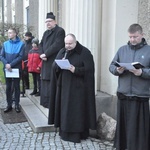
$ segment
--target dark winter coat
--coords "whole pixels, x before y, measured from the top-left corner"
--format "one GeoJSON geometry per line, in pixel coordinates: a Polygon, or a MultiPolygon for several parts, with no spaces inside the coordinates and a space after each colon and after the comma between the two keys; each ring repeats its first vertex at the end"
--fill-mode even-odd
{"type": "MultiPolygon", "coordinates": [[[[95,102],[94,69],[94,64],[93,57],[90,51],[86,48],[81,45],[77,42],[76,48],[70,51],[69,51],[66,57],[66,59],[68,59],[71,64],[75,66],[75,71],[73,74],[71,71],[67,70],[62,70],[54,63],[53,63],[51,79],[50,90],[50,97],[49,114],[48,123],[50,124],[54,124],[56,128],[57,127],[61,127],[61,131],[62,130],[66,132],[82,132],[86,129],[95,129],[96,127],[96,115],[95,102]]],[[[64,56],[65,52],[65,48],[63,48],[58,54],[56,58],[57,59],[62,59],[64,56]]]]}
{"type": "Polygon", "coordinates": [[[50,79],[51,66],[59,50],[64,47],[64,43],[65,33],[64,29],[63,29],[60,27],[56,25],[56,27],[50,30],[45,31],[44,33],[40,44],[42,52],[46,55],[47,59],[47,61],[43,61],[42,66],[41,75],[41,79],[47,80],[51,80],[50,79]]]}
{"type": "Polygon", "coordinates": [[[25,47],[23,59],[22,64],[22,68],[24,71],[28,71],[27,65],[28,59],[28,53],[32,48],[32,39],[28,39],[30,40],[25,40],[25,47]]]}
{"type": "Polygon", "coordinates": [[[28,61],[27,65],[28,69],[28,72],[33,73],[31,72],[40,73],[40,72],[41,71],[36,68],[41,68],[41,61],[42,61],[40,57],[40,52],[38,48],[33,48],[29,51],[28,56],[28,61]]]}
{"type": "Polygon", "coordinates": [[[27,61],[28,57],[28,53],[32,48],[32,39],[28,39],[30,40],[26,40],[25,43],[25,50],[24,54],[23,61],[27,61]]]}

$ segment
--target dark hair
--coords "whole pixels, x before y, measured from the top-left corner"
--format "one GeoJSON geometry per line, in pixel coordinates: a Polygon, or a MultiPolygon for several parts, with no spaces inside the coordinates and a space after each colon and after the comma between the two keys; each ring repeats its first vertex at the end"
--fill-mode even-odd
{"type": "Polygon", "coordinates": [[[26,31],[25,36],[32,37],[32,33],[31,32],[27,32],[26,31]]]}
{"type": "Polygon", "coordinates": [[[33,38],[32,41],[32,43],[35,43],[38,47],[39,43],[39,40],[37,38],[33,38]]]}
{"type": "Polygon", "coordinates": [[[130,33],[134,33],[138,31],[140,33],[144,32],[143,31],[142,27],[138,24],[134,24],[130,25],[130,27],[128,29],[129,34],[130,33]]]}

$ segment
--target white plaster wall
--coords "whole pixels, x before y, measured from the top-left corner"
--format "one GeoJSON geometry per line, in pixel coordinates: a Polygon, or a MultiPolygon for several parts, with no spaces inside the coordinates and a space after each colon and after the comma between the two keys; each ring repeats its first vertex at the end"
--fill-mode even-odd
{"type": "Polygon", "coordinates": [[[103,5],[102,18],[102,36],[101,41],[102,39],[101,52],[101,75],[100,90],[106,92],[110,94],[115,95],[117,87],[118,82],[117,81],[117,77],[113,76],[109,71],[109,65],[119,47],[127,43],[128,39],[128,35],[127,30],[129,26],[133,23],[137,23],[138,15],[138,0],[113,0],[115,1],[109,0],[103,0],[102,7],[103,5]]]}
{"type": "MultiPolygon", "coordinates": [[[[29,0],[25,0],[27,1],[23,1],[23,23],[27,28],[27,9],[26,9],[29,5],[29,0]]],[[[25,29],[24,33],[25,33],[27,29],[25,29]]]]}
{"type": "Polygon", "coordinates": [[[75,34],[76,37],[79,42],[90,50],[94,57],[95,65],[95,84],[96,90],[99,88],[97,83],[100,82],[99,79],[99,71],[100,67],[99,65],[100,59],[99,54],[100,56],[100,43],[101,23],[100,24],[101,17],[101,0],[94,0],[90,1],[86,0],[64,0],[62,6],[63,7],[62,10],[64,10],[62,18],[62,25],[65,29],[66,31],[66,35],[67,33],[71,33],[75,34]]]}
{"type": "MultiPolygon", "coordinates": [[[[137,22],[138,14],[138,0],[94,0],[90,1],[86,0],[62,0],[62,27],[65,29],[66,33],[72,33],[76,35],[78,41],[82,44],[90,49],[94,57],[95,65],[96,89],[110,94],[115,95],[116,90],[117,86],[117,78],[110,73],[108,69],[111,61],[119,47],[127,43],[128,37],[127,30],[130,24],[137,22]]],[[[43,33],[46,29],[45,22],[46,13],[52,11],[57,13],[57,1],[53,0],[39,0],[39,12],[43,12],[39,14],[39,39],[41,39],[43,33]]]]}
{"type": "Polygon", "coordinates": [[[49,12],[53,12],[56,17],[57,20],[57,1],[55,0],[39,0],[39,25],[38,23],[39,29],[39,39],[40,41],[42,37],[45,30],[47,29],[46,26],[45,22],[46,18],[46,14],[49,12]]]}
{"type": "Polygon", "coordinates": [[[42,37],[44,32],[46,29],[45,21],[47,12],[48,12],[47,7],[47,0],[42,1],[44,0],[39,0],[39,25],[38,23],[39,31],[39,39],[40,41],[42,37]],[[40,13],[41,12],[43,13],[40,13]]]}
{"type": "Polygon", "coordinates": [[[12,7],[12,23],[15,23],[15,17],[14,19],[15,13],[15,0],[12,0],[12,5],[11,3],[12,7]]]}

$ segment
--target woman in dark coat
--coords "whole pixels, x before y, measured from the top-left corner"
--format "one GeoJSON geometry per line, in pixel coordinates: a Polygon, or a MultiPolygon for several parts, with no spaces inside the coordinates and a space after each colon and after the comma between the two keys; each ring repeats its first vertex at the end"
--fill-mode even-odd
{"type": "Polygon", "coordinates": [[[82,139],[88,138],[89,134],[89,129],[96,130],[96,114],[95,103],[94,68],[94,64],[93,57],[90,51],[78,42],[73,34],[68,34],[65,39],[65,48],[61,49],[56,58],[57,59],[68,59],[71,65],[69,69],[60,69],[54,62],[53,64],[51,77],[50,98],[49,113],[49,117],[48,124],[54,124],[55,128],[59,127],[59,133],[62,139],[68,141],[78,143],[82,139]]]}

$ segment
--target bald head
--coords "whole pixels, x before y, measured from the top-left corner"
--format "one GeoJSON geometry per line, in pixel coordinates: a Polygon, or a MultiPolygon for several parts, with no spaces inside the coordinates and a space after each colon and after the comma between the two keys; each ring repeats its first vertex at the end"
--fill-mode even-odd
{"type": "Polygon", "coordinates": [[[76,46],[76,39],[75,35],[71,34],[67,34],[65,38],[65,46],[66,50],[71,50],[75,48],[76,46]]]}

